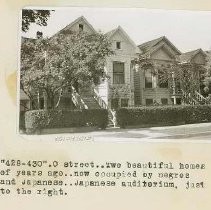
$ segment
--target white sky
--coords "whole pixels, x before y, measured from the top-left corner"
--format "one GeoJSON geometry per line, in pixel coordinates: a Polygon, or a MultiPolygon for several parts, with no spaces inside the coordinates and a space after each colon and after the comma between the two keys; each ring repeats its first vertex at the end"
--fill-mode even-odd
{"type": "Polygon", "coordinates": [[[48,21],[48,27],[40,27],[36,25],[31,25],[30,30],[26,33],[21,34],[27,37],[35,37],[37,30],[44,32],[44,36],[50,36],[52,35],[69,24],[77,18],[83,15],[94,28],[103,32],[107,32],[115,28],[119,25],[123,28],[137,45],[165,35],[180,51],[184,52],[201,48],[204,50],[211,50],[211,12],[176,11],[170,10],[154,10],[127,8],[90,8],[69,7],[65,8],[50,8],[56,10],[51,15],[48,21]]]}

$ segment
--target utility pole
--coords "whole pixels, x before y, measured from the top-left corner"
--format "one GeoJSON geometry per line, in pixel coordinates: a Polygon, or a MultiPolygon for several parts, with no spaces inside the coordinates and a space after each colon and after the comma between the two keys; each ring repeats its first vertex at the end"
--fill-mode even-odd
{"type": "Polygon", "coordinates": [[[175,75],[173,71],[172,74],[172,81],[173,95],[173,104],[176,105],[176,88],[175,79],[175,75]]]}
{"type": "MultiPolygon", "coordinates": [[[[48,100],[46,91],[45,89],[43,93],[44,101],[44,109],[47,110],[48,108],[48,104],[47,100],[48,100]]],[[[47,52],[45,49],[44,53],[44,57],[45,61],[44,70],[46,69],[47,61],[47,52]]],[[[46,78],[45,79],[45,83],[47,83],[46,78]]]]}

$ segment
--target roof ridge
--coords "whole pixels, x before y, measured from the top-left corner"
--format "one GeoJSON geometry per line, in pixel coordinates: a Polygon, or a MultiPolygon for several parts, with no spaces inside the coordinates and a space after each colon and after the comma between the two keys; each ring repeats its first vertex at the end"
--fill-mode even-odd
{"type": "Polygon", "coordinates": [[[200,52],[202,52],[205,56],[206,54],[201,48],[197,48],[199,49],[192,50],[181,54],[180,56],[180,60],[184,62],[190,62],[194,57],[195,56],[200,52]]]}
{"type": "Polygon", "coordinates": [[[81,20],[85,21],[86,24],[94,31],[96,31],[94,28],[82,14],[81,16],[77,18],[63,28],[51,36],[51,38],[58,34],[62,31],[68,29],[66,28],[70,27],[76,23],[80,20],[83,19],[81,20]]]}
{"type": "MultiPolygon", "coordinates": [[[[162,36],[157,38],[156,38],[149,41],[143,42],[143,43],[138,45],[138,47],[146,44],[151,42],[160,40],[161,38],[161,40],[166,36],[162,36]]],[[[153,44],[153,46],[154,46],[154,45],[153,44]]]]}

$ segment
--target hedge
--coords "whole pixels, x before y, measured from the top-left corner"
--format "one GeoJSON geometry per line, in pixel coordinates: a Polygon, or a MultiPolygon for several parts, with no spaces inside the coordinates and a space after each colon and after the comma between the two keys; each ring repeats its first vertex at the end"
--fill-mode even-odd
{"type": "Polygon", "coordinates": [[[42,129],[49,128],[62,128],[75,127],[90,126],[94,126],[98,127],[102,129],[105,129],[108,123],[108,111],[104,109],[91,109],[85,110],[36,110],[29,111],[25,113],[25,122],[26,132],[29,133],[33,133],[42,129]]]}
{"type": "Polygon", "coordinates": [[[189,124],[196,123],[207,122],[211,122],[211,106],[209,105],[199,105],[191,106],[187,105],[183,106],[179,105],[181,106],[162,106],[142,107],[126,108],[122,108],[118,110],[117,111],[117,121],[120,127],[125,128],[123,127],[130,126],[137,126],[144,127],[148,125],[152,126],[167,125],[189,124]]]}

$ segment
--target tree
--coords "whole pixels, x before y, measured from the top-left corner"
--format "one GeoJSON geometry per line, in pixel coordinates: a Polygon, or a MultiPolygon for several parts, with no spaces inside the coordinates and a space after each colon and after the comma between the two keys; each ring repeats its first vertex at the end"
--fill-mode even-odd
{"type": "Polygon", "coordinates": [[[23,42],[21,50],[21,79],[20,77],[21,87],[25,93],[32,98],[37,92],[44,93],[45,108],[55,108],[55,106],[59,104],[54,102],[55,96],[61,96],[61,93],[67,88],[73,86],[82,87],[87,84],[92,84],[96,85],[99,84],[101,78],[106,78],[105,68],[104,70],[106,57],[113,53],[110,47],[111,44],[105,35],[101,34],[102,33],[87,34],[83,32],[78,33],[70,31],[63,31],[51,38],[23,42]]]}
{"type": "Polygon", "coordinates": [[[206,70],[203,66],[193,63],[175,63],[170,65],[169,64],[169,68],[159,68],[160,76],[161,81],[167,81],[170,83],[170,87],[173,88],[178,88],[182,90],[186,93],[194,94],[196,90],[197,91],[201,91],[200,89],[203,83],[204,77],[206,70]]]}
{"type": "Polygon", "coordinates": [[[184,91],[186,93],[194,94],[195,91],[199,91],[203,84],[205,76],[206,70],[204,66],[198,64],[192,63],[178,63],[180,62],[169,63],[165,65],[154,62],[149,58],[145,56],[139,56],[139,58],[135,60],[135,63],[139,65],[142,70],[145,71],[149,69],[151,69],[153,74],[158,76],[158,83],[164,83],[168,82],[170,90],[173,92],[179,89],[184,91]]]}
{"type": "Polygon", "coordinates": [[[50,16],[51,11],[49,10],[37,10],[23,9],[22,12],[22,30],[23,32],[27,32],[31,23],[34,23],[41,26],[47,26],[47,21],[50,16]]]}

